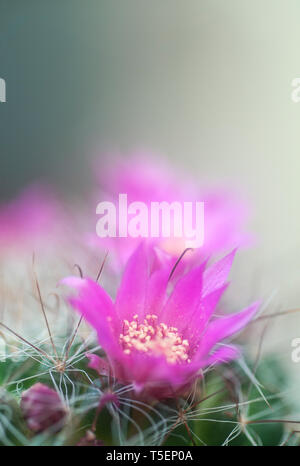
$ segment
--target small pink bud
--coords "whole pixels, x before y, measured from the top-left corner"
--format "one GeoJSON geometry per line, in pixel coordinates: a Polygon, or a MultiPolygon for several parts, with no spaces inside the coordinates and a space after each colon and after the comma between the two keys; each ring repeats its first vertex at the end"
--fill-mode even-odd
{"type": "Polygon", "coordinates": [[[67,408],[62,400],[56,391],[41,383],[36,383],[22,394],[21,401],[21,409],[24,417],[30,430],[36,433],[44,432],[48,429],[53,432],[57,432],[62,429],[63,425],[65,424],[67,413],[67,408]]]}
{"type": "Polygon", "coordinates": [[[94,433],[90,430],[88,430],[85,435],[85,436],[81,438],[77,445],[78,446],[103,446],[103,444],[101,440],[97,440],[97,439],[94,433]]]}

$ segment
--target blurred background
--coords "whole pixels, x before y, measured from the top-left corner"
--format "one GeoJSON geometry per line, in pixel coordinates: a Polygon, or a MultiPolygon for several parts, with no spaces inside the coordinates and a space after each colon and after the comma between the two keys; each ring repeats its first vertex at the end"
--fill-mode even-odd
{"type": "MultiPolygon", "coordinates": [[[[237,264],[232,277],[239,279],[233,288],[243,304],[254,295],[270,303],[270,312],[298,307],[300,302],[300,217],[299,212],[300,190],[300,105],[291,100],[291,81],[300,75],[300,31],[299,26],[300,4],[298,0],[191,0],[184,2],[177,0],[22,0],[0,0],[0,77],[7,81],[7,102],[0,105],[0,144],[1,150],[0,201],[13,197],[26,184],[40,178],[47,179],[63,192],[79,195],[88,188],[91,175],[90,158],[105,151],[117,150],[125,154],[142,147],[163,154],[173,163],[193,173],[199,180],[221,181],[242,191],[252,202],[251,228],[258,238],[255,246],[239,255],[237,262],[243,265],[242,274],[237,264]]],[[[280,351],[290,360],[290,343],[292,338],[300,337],[300,316],[294,315],[275,323],[269,345],[280,351]]]]}

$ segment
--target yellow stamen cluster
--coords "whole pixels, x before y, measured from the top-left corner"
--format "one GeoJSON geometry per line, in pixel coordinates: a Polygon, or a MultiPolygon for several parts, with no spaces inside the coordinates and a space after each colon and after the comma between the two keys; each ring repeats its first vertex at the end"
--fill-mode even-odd
{"type": "Polygon", "coordinates": [[[166,324],[157,322],[157,316],[148,314],[142,323],[139,323],[138,318],[138,314],[134,316],[132,321],[124,320],[123,325],[123,333],[120,334],[120,344],[122,345],[124,353],[130,355],[134,350],[146,353],[150,353],[157,356],[164,355],[167,361],[172,364],[177,363],[190,362],[189,355],[189,344],[188,340],[182,338],[179,333],[177,328],[168,326],[166,324]]]}

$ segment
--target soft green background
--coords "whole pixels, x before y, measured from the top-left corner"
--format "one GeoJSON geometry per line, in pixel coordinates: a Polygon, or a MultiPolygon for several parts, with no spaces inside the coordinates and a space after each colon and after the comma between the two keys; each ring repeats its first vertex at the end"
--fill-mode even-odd
{"type": "MultiPolygon", "coordinates": [[[[89,158],[104,149],[119,149],[125,152],[137,147],[144,147],[161,152],[194,172],[196,177],[224,181],[241,188],[253,203],[253,228],[259,239],[257,246],[243,256],[243,280],[239,287],[240,304],[244,304],[252,293],[268,299],[274,291],[276,307],[281,309],[295,306],[299,304],[300,260],[299,180],[300,164],[300,105],[291,101],[291,80],[300,75],[300,2],[296,0],[105,0],[0,0],[0,76],[7,81],[7,103],[0,105],[0,135],[1,163],[0,197],[8,197],[30,180],[43,175],[72,193],[88,187],[90,173],[89,158]]],[[[300,326],[298,320],[283,334],[279,325],[279,340],[274,338],[273,344],[290,357],[290,339],[300,335],[300,326]]]]}

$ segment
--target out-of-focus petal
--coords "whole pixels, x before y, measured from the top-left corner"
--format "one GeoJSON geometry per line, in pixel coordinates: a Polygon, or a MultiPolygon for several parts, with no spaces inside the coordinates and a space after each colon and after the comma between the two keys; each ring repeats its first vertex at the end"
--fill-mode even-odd
{"type": "Polygon", "coordinates": [[[199,348],[198,356],[201,357],[210,351],[216,343],[221,341],[227,338],[243,329],[249,322],[253,318],[257,311],[260,304],[259,302],[255,302],[250,306],[240,312],[216,319],[209,324],[201,339],[200,350],[199,348]]]}
{"type": "Polygon", "coordinates": [[[162,390],[166,390],[169,392],[169,396],[176,392],[179,388],[189,382],[192,377],[195,376],[196,369],[194,364],[169,364],[163,356],[156,357],[151,355],[136,353],[133,359],[128,359],[127,364],[125,358],[125,372],[127,377],[127,381],[132,381],[139,392],[146,388],[153,394],[156,388],[159,390],[155,395],[159,398],[164,397],[162,390]]]}

